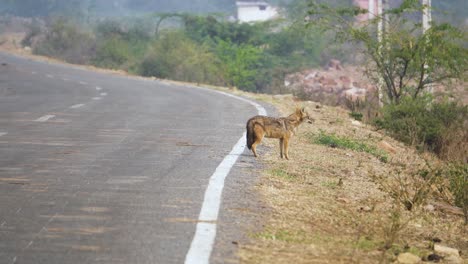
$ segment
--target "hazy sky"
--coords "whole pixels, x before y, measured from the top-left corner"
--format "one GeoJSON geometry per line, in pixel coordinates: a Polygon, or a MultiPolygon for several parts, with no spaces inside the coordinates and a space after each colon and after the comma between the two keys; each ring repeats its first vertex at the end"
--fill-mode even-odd
{"type": "Polygon", "coordinates": [[[71,11],[75,12],[79,10],[86,11],[91,11],[100,14],[130,14],[136,12],[188,12],[199,13],[222,12],[230,13],[235,11],[235,0],[0,0],[0,12],[26,16],[45,16],[49,14],[71,11]]]}

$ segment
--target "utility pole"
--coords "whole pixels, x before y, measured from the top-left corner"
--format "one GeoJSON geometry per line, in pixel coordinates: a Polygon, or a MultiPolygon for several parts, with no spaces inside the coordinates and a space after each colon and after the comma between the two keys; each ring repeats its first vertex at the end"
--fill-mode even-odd
{"type": "MultiPolygon", "coordinates": [[[[422,0],[423,9],[422,20],[423,34],[424,34],[430,29],[432,20],[431,9],[431,0],[422,0]]],[[[424,65],[425,76],[427,74],[426,78],[429,78],[429,66],[426,62],[424,65]]],[[[433,88],[432,84],[428,84],[428,91],[433,94],[433,88]]],[[[426,42],[429,42],[429,40],[426,36],[426,42]]]]}
{"type": "MultiPolygon", "coordinates": [[[[383,25],[384,21],[383,12],[383,0],[377,0],[377,16],[378,18],[377,35],[379,45],[378,50],[379,55],[377,56],[382,57],[383,53],[382,54],[383,44],[383,25]]],[[[378,87],[377,86],[378,93],[379,107],[383,107],[383,89],[384,85],[383,70],[380,74],[379,72],[378,87]]],[[[369,3],[374,1],[373,0],[369,0],[369,3]]],[[[370,8],[371,4],[369,4],[370,8]]]]}
{"type": "Polygon", "coordinates": [[[369,20],[374,18],[375,16],[375,12],[374,14],[375,8],[375,0],[368,0],[368,18],[369,20]]]}
{"type": "Polygon", "coordinates": [[[422,0],[423,10],[422,22],[423,24],[423,32],[425,33],[431,27],[430,24],[432,20],[431,11],[431,0],[422,0]]]}

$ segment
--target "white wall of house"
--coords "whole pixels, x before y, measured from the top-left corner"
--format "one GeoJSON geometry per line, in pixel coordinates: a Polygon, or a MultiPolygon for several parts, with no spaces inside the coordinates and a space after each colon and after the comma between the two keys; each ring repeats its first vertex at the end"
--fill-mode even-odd
{"type": "Polygon", "coordinates": [[[265,21],[274,18],[278,16],[278,12],[276,8],[263,1],[253,2],[249,2],[237,1],[236,3],[238,12],[237,14],[237,18],[239,22],[250,22],[265,21]]]}

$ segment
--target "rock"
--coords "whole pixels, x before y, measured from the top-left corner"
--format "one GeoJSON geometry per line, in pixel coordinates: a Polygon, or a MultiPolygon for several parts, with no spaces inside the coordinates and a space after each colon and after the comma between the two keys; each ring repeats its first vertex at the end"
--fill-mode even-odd
{"type": "Polygon", "coordinates": [[[352,125],[356,126],[360,126],[358,127],[362,126],[362,123],[359,121],[355,120],[351,120],[352,125]]]}
{"type": "Polygon", "coordinates": [[[359,209],[359,210],[364,212],[368,212],[372,211],[372,208],[368,206],[361,206],[359,209]]]}
{"type": "Polygon", "coordinates": [[[338,70],[342,70],[341,62],[339,60],[335,59],[331,59],[328,64],[328,68],[331,69],[338,70]]]}
{"type": "Polygon", "coordinates": [[[396,153],[396,149],[389,143],[383,140],[378,143],[378,145],[379,147],[384,150],[391,153],[396,153]]]}
{"type": "Polygon", "coordinates": [[[442,258],[443,260],[443,257],[439,255],[435,254],[430,254],[427,258],[428,261],[435,262],[439,262],[442,258]]]}
{"type": "Polygon", "coordinates": [[[325,86],[327,86],[331,87],[335,85],[337,85],[337,83],[334,79],[329,77],[327,78],[323,76],[321,77],[320,77],[318,81],[319,81],[319,83],[325,86]]]}
{"type": "Polygon", "coordinates": [[[453,206],[449,204],[442,202],[433,202],[433,204],[436,210],[441,211],[441,212],[455,215],[464,216],[463,211],[461,208],[453,206]]]}
{"type": "Polygon", "coordinates": [[[349,199],[344,198],[340,197],[341,198],[337,198],[337,201],[347,204],[350,203],[349,199]]]}
{"type": "Polygon", "coordinates": [[[404,253],[403,253],[399,255],[398,255],[397,259],[398,263],[405,264],[413,264],[420,263],[421,261],[420,257],[408,252],[404,253]]]}
{"type": "Polygon", "coordinates": [[[461,256],[459,254],[459,250],[454,248],[452,248],[445,246],[437,244],[435,244],[434,247],[434,251],[437,255],[438,254],[445,256],[449,256],[452,255],[457,257],[461,256]]]}
{"type": "Polygon", "coordinates": [[[463,264],[464,262],[462,258],[458,256],[452,255],[450,255],[444,258],[445,262],[445,263],[452,264],[463,264]]]}
{"type": "Polygon", "coordinates": [[[435,208],[432,204],[428,204],[424,206],[423,209],[428,212],[432,212],[436,209],[435,208]]]}

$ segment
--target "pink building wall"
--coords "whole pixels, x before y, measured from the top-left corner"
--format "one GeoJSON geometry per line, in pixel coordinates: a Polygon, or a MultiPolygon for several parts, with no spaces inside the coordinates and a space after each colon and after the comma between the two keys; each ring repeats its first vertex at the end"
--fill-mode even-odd
{"type": "Polygon", "coordinates": [[[374,1],[374,10],[370,10],[368,11],[370,12],[366,14],[363,14],[357,17],[357,20],[362,22],[368,20],[369,18],[369,14],[370,13],[374,14],[375,17],[377,14],[378,6],[378,1],[376,0],[353,0],[353,1],[355,5],[360,7],[360,8],[368,10],[369,5],[369,1],[374,1]]]}

